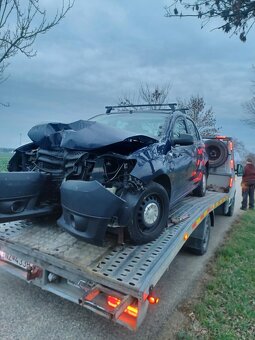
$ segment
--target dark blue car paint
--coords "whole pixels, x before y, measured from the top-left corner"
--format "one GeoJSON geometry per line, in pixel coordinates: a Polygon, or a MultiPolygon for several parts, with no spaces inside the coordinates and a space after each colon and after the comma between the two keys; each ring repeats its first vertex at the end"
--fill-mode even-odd
{"type": "MultiPolygon", "coordinates": [[[[176,120],[180,118],[186,120],[186,116],[178,111],[172,114],[161,112],[166,115],[161,131],[161,136],[157,139],[153,137],[114,128],[91,120],[74,122],[70,124],[52,123],[36,126],[30,130],[29,135],[34,142],[17,149],[16,153],[9,163],[9,171],[42,171],[36,163],[24,170],[24,166],[29,162],[29,151],[42,148],[59,151],[63,158],[61,171],[64,174],[65,154],[74,151],[89,155],[93,154],[94,160],[110,156],[117,158],[123,161],[134,161],[130,174],[130,178],[138,181],[139,190],[152,182],[160,183],[166,190],[169,196],[171,206],[196,188],[199,183],[192,180],[197,167],[198,147],[204,147],[201,137],[191,145],[182,146],[174,143],[172,133],[176,120]]],[[[63,214],[57,223],[72,234],[82,238],[92,243],[102,243],[107,226],[116,221],[123,226],[130,218],[133,209],[140,195],[126,191],[121,198],[125,203],[112,218],[108,216],[105,220],[102,216],[102,211],[111,210],[112,202],[118,205],[114,195],[100,184],[96,196],[94,192],[94,186],[90,187],[90,182],[81,182],[69,179],[67,175],[63,175],[68,180],[63,182],[61,191],[63,214]],[[71,223],[72,219],[79,221],[79,230],[75,228],[75,223],[71,223]],[[84,191],[84,197],[85,201],[81,199],[82,194],[79,189],[84,191]],[[104,205],[97,203],[104,197],[104,205]],[[94,231],[89,219],[94,222],[94,231]],[[84,234],[81,227],[82,222],[84,226],[84,234]],[[73,205],[75,201],[77,205],[77,210],[73,205]],[[90,230],[86,236],[86,227],[90,230]]],[[[52,179],[56,174],[59,181],[61,172],[52,173],[52,179]]],[[[205,172],[205,162],[199,171],[205,172]]],[[[97,180],[99,176],[92,176],[91,180],[97,180]]],[[[186,124],[187,133],[190,133],[188,125],[186,124]]],[[[139,116],[139,112],[133,114],[139,116]]]]}

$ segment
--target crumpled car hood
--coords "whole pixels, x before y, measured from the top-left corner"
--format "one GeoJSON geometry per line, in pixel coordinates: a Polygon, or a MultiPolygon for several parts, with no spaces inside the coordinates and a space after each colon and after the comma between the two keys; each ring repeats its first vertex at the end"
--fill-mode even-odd
{"type": "Polygon", "coordinates": [[[52,123],[40,124],[33,127],[29,130],[28,135],[29,137],[36,145],[46,149],[51,148],[55,148],[60,146],[62,139],[63,132],[66,130],[70,130],[77,131],[83,128],[87,125],[87,121],[83,120],[79,120],[68,124],[56,122],[57,123],[52,123]]]}
{"type": "Polygon", "coordinates": [[[61,147],[74,150],[81,150],[88,151],[103,148],[115,144],[123,143],[126,144],[134,143],[135,144],[146,145],[151,144],[157,142],[157,140],[151,137],[142,135],[136,135],[132,132],[114,128],[107,126],[107,125],[92,121],[87,121],[86,126],[82,129],[78,131],[64,131],[62,140],[61,147]]]}
{"type": "Polygon", "coordinates": [[[132,132],[114,128],[94,121],[89,121],[81,120],[70,124],[58,123],[50,123],[37,125],[30,129],[28,135],[33,142],[38,146],[44,149],[52,149],[60,147],[73,150],[82,150],[87,151],[105,148],[110,149],[107,147],[113,145],[118,148],[123,148],[124,153],[128,153],[147,145],[157,142],[157,140],[151,137],[142,135],[136,135],[132,132]]]}

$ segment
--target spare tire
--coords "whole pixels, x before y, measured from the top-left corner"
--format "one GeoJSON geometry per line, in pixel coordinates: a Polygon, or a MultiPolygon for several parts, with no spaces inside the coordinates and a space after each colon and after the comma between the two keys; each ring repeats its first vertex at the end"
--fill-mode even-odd
{"type": "Polygon", "coordinates": [[[206,151],[208,155],[209,161],[209,166],[213,168],[219,167],[225,163],[228,157],[228,150],[227,145],[223,142],[219,140],[207,140],[206,142],[205,140],[205,145],[206,151]]]}

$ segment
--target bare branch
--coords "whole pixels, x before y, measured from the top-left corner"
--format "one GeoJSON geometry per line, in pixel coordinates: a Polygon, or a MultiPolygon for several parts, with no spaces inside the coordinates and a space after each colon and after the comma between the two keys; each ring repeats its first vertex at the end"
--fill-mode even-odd
{"type": "Polygon", "coordinates": [[[168,83],[169,84],[157,85],[151,85],[147,83],[141,83],[137,93],[135,93],[131,96],[127,94],[120,98],[119,97],[118,105],[130,105],[139,103],[144,104],[148,104],[153,105],[152,108],[155,109],[159,108],[158,104],[163,104],[167,101],[171,87],[172,86],[168,83]]]}
{"type": "Polygon", "coordinates": [[[212,108],[207,109],[206,104],[203,97],[202,97],[198,95],[196,96],[191,96],[191,98],[187,101],[183,101],[179,99],[177,100],[179,108],[180,107],[184,107],[188,108],[187,115],[189,115],[191,119],[195,122],[198,129],[202,137],[210,136],[215,135],[219,133],[219,129],[216,125],[216,118],[212,108]]]}
{"type": "Polygon", "coordinates": [[[202,29],[211,19],[220,18],[224,23],[216,28],[225,31],[225,33],[238,34],[241,41],[246,41],[248,33],[254,25],[255,13],[255,1],[249,0],[228,0],[230,1],[222,0],[200,0],[194,1],[172,0],[170,5],[165,7],[165,17],[177,17],[181,18],[186,17],[194,17],[202,20],[202,29]]]}
{"type": "Polygon", "coordinates": [[[33,44],[38,35],[47,33],[52,28],[58,24],[65,16],[68,11],[74,6],[74,0],[63,0],[61,10],[56,13],[51,20],[47,20],[47,14],[46,9],[41,8],[40,4],[40,0],[1,0],[0,5],[0,74],[3,73],[7,66],[6,60],[14,56],[20,52],[28,57],[32,57],[36,55],[36,51],[32,47],[33,44]]]}

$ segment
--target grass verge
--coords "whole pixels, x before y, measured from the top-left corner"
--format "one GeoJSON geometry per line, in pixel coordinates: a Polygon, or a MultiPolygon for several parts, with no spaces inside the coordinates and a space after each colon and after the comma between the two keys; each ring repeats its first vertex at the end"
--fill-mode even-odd
{"type": "Polygon", "coordinates": [[[192,322],[189,322],[186,330],[178,333],[177,338],[180,339],[232,339],[255,339],[255,211],[250,211],[243,214],[239,221],[235,223],[224,246],[218,251],[214,262],[211,267],[210,273],[210,277],[201,295],[195,302],[188,306],[184,307],[185,313],[192,322]]]}
{"type": "Polygon", "coordinates": [[[7,166],[8,162],[9,161],[11,157],[11,153],[0,153],[0,173],[1,171],[5,171],[7,170],[7,166]]]}

